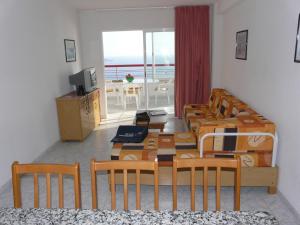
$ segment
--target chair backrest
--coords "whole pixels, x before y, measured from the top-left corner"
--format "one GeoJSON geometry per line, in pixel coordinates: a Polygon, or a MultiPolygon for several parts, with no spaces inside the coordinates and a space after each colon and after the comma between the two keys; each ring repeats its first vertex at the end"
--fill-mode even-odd
{"type": "Polygon", "coordinates": [[[51,209],[51,175],[58,175],[58,182],[59,204],[59,208],[64,208],[64,196],[63,175],[70,175],[74,177],[74,184],[75,204],[75,208],[81,208],[81,198],[80,175],[80,169],[79,162],[71,165],[59,164],[42,164],[38,163],[30,164],[20,164],[17,162],[12,163],[12,183],[13,187],[14,207],[17,208],[22,208],[21,193],[21,184],[20,179],[21,175],[28,174],[32,174],[34,179],[34,207],[37,208],[39,207],[39,183],[38,178],[41,174],[45,175],[46,179],[46,188],[47,202],[46,207],[51,209]]]}
{"type": "Polygon", "coordinates": [[[128,170],[136,170],[136,209],[141,209],[140,202],[140,175],[141,171],[154,171],[154,207],[157,211],[159,207],[158,200],[158,165],[157,160],[153,161],[140,160],[134,161],[124,161],[120,160],[112,161],[99,161],[91,160],[91,177],[92,199],[92,208],[95,209],[98,207],[97,190],[97,171],[110,171],[110,180],[111,202],[111,208],[112,210],[116,209],[116,201],[115,178],[115,174],[116,170],[123,170],[123,181],[124,189],[123,187],[124,195],[124,210],[128,210],[128,170]]]}
{"type": "Polygon", "coordinates": [[[123,91],[124,90],[125,97],[126,96],[138,96],[139,94],[140,89],[140,85],[136,84],[128,84],[124,87],[123,91]]]}
{"type": "Polygon", "coordinates": [[[123,83],[123,80],[113,80],[110,82],[115,83],[123,83]]]}
{"type": "Polygon", "coordinates": [[[106,83],[105,85],[107,94],[114,96],[123,95],[123,88],[124,84],[119,82],[113,82],[111,83],[106,83]]]}
{"type": "Polygon", "coordinates": [[[155,95],[159,88],[159,82],[149,82],[151,83],[147,83],[148,95],[151,96],[155,95]]]}
{"type": "Polygon", "coordinates": [[[191,209],[195,212],[195,172],[196,168],[203,168],[203,210],[208,211],[208,168],[216,168],[216,210],[219,211],[220,209],[220,202],[221,172],[222,168],[231,169],[235,169],[235,189],[234,210],[240,210],[240,187],[241,165],[240,158],[232,159],[220,159],[212,158],[190,159],[178,159],[174,158],[173,163],[173,210],[177,210],[177,169],[182,168],[191,168],[191,209]]]}

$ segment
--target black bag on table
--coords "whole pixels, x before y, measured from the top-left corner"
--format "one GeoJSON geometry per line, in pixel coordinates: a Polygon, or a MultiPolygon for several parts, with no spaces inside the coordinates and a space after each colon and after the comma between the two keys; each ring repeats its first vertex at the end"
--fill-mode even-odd
{"type": "Polygon", "coordinates": [[[136,116],[135,121],[136,125],[144,125],[149,126],[150,121],[150,117],[148,112],[146,110],[145,112],[141,112],[136,114],[136,116]]]}
{"type": "Polygon", "coordinates": [[[148,128],[143,126],[132,126],[122,125],[118,128],[116,136],[111,140],[111,142],[118,143],[139,143],[143,141],[146,137],[148,134],[148,128]]]}

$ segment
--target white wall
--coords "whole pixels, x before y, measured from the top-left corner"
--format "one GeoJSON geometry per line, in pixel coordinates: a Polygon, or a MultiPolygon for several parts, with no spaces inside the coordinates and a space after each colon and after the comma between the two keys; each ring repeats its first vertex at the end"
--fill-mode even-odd
{"type": "Polygon", "coordinates": [[[300,119],[299,121],[300,109],[299,99],[300,93],[300,63],[294,63],[294,53],[297,25],[300,6],[300,0],[245,0],[223,13],[223,34],[221,38],[223,49],[223,73],[221,77],[221,85],[246,102],[259,112],[275,122],[278,128],[280,142],[278,164],[280,169],[279,182],[279,189],[297,211],[300,213],[300,165],[299,161],[300,157],[300,144],[299,140],[300,130],[300,119]],[[237,31],[246,29],[249,29],[248,59],[245,61],[235,59],[235,36],[237,31]]]}
{"type": "Polygon", "coordinates": [[[69,91],[70,87],[68,83],[68,75],[78,71],[81,67],[79,53],[75,63],[65,63],[64,38],[75,39],[77,46],[77,54],[79,45],[78,32],[78,26],[79,22],[77,12],[63,4],[61,0],[2,0],[0,3],[0,82],[1,86],[0,91],[1,100],[0,121],[0,186],[7,182],[11,176],[10,165],[15,160],[22,162],[30,162],[44,151],[50,146],[59,140],[59,134],[55,101],[55,98],[69,91]]]}
{"type": "Polygon", "coordinates": [[[105,105],[104,89],[103,60],[102,31],[113,31],[130,30],[147,29],[174,28],[174,9],[168,8],[160,9],[139,9],[96,11],[84,11],[80,12],[80,22],[81,42],[83,65],[85,67],[95,66],[98,75],[99,85],[101,89],[101,111],[102,116],[106,113],[104,105],[105,105]]]}
{"type": "Polygon", "coordinates": [[[220,13],[224,13],[228,10],[229,10],[237,4],[238,4],[242,1],[245,1],[243,0],[216,0],[215,4],[217,5],[217,11],[220,13]]]}
{"type": "Polygon", "coordinates": [[[221,77],[223,73],[221,65],[222,65],[222,49],[223,51],[222,45],[223,23],[223,19],[221,14],[219,14],[218,5],[219,4],[213,4],[215,5],[211,9],[211,42],[212,46],[211,51],[212,56],[211,57],[212,61],[211,62],[211,87],[213,88],[220,87],[221,85],[221,77]]]}

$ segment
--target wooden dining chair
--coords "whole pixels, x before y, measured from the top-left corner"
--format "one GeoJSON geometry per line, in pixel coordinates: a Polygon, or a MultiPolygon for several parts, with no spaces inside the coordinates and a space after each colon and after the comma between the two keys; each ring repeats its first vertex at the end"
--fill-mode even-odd
{"type": "Polygon", "coordinates": [[[235,179],[234,208],[235,212],[240,210],[240,193],[241,171],[241,162],[239,157],[234,159],[209,158],[193,159],[176,159],[174,156],[173,165],[173,176],[172,181],[173,179],[173,210],[177,210],[177,170],[181,168],[191,168],[191,210],[195,211],[195,172],[196,168],[203,168],[203,210],[208,211],[208,168],[215,168],[216,172],[216,181],[215,179],[216,187],[216,211],[220,211],[220,200],[221,178],[221,172],[222,168],[231,169],[235,169],[235,179]]]}
{"type": "Polygon", "coordinates": [[[159,206],[158,197],[159,194],[158,189],[158,165],[157,160],[153,161],[147,161],[143,160],[131,161],[127,160],[121,161],[123,160],[111,161],[99,161],[91,160],[91,177],[92,199],[92,208],[95,209],[98,207],[97,190],[97,171],[110,171],[110,180],[111,202],[111,208],[112,210],[116,209],[116,200],[115,179],[115,175],[117,170],[123,172],[123,181],[124,189],[123,187],[124,197],[124,210],[128,210],[128,171],[133,169],[136,173],[136,209],[141,209],[140,196],[140,177],[141,171],[153,171],[154,175],[154,209],[158,210],[159,206]]]}
{"type": "Polygon", "coordinates": [[[39,208],[39,182],[38,180],[40,175],[45,175],[46,179],[46,192],[47,200],[46,207],[51,209],[51,175],[58,175],[58,180],[59,208],[64,208],[64,186],[63,179],[64,175],[74,176],[74,184],[75,204],[75,208],[81,208],[81,196],[80,173],[80,169],[79,162],[71,165],[59,164],[43,164],[39,163],[27,164],[20,164],[17,162],[12,163],[12,183],[13,187],[14,207],[17,208],[22,208],[21,193],[21,175],[28,174],[32,174],[34,179],[34,208],[39,208]]]}

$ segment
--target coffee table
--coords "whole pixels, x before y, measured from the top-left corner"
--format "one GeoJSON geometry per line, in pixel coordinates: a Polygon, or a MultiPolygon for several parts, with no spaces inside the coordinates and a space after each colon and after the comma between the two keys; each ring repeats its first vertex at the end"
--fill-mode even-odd
{"type": "MultiPolygon", "coordinates": [[[[147,110],[148,113],[149,111],[150,121],[148,127],[150,129],[159,129],[162,133],[166,124],[168,119],[168,115],[165,111],[161,110],[147,110]],[[161,111],[165,112],[165,114],[159,115],[151,115],[151,112],[155,113],[158,112],[163,112],[161,111]]],[[[138,110],[137,113],[141,113],[147,111],[145,110],[138,110]]],[[[134,119],[134,124],[136,124],[136,119],[134,119]]],[[[147,123],[144,124],[147,125],[147,123]]]]}

